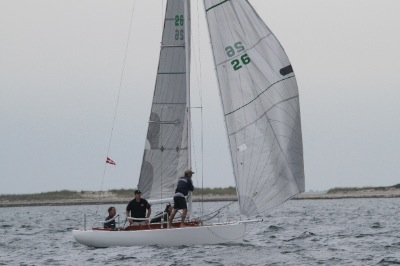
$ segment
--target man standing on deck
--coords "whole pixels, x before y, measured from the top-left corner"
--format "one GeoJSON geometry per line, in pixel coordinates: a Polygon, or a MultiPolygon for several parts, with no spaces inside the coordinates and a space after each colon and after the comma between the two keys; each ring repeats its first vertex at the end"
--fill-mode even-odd
{"type": "Polygon", "coordinates": [[[172,223],[176,213],[178,210],[182,210],[182,215],[181,226],[184,226],[184,222],[187,214],[187,205],[185,197],[186,196],[188,195],[189,191],[193,191],[195,189],[194,188],[191,177],[195,173],[191,170],[186,170],[183,177],[182,177],[178,180],[177,187],[175,191],[174,200],[174,206],[171,214],[169,220],[169,225],[172,226],[172,223]]]}
{"type": "Polygon", "coordinates": [[[139,219],[143,219],[141,220],[131,220],[130,218],[129,223],[132,225],[137,224],[148,223],[148,220],[143,220],[149,218],[151,214],[151,205],[145,199],[141,198],[141,191],[139,190],[135,190],[135,198],[129,202],[126,208],[126,216],[139,219]],[[147,215],[146,213],[147,210],[147,215]]]}

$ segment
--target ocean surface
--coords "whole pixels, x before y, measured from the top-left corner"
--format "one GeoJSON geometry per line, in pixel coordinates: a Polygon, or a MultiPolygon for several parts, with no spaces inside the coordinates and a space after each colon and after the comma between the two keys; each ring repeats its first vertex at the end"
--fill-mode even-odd
{"type": "MultiPolygon", "coordinates": [[[[181,247],[122,247],[99,249],[89,248],[75,242],[70,230],[82,227],[84,211],[88,214],[88,222],[97,214],[97,220],[104,218],[108,205],[92,206],[28,207],[0,208],[0,265],[320,265],[400,265],[400,199],[345,199],[341,200],[292,200],[270,213],[265,222],[251,225],[242,244],[233,244],[181,247]]],[[[238,208],[235,202],[218,219],[223,220],[235,218],[238,208]]],[[[214,210],[228,203],[219,201],[218,203],[204,203],[204,210],[209,211],[214,210]]],[[[123,213],[124,205],[117,205],[117,211],[123,213]]],[[[195,203],[194,208],[199,211],[201,203],[195,203]]]]}

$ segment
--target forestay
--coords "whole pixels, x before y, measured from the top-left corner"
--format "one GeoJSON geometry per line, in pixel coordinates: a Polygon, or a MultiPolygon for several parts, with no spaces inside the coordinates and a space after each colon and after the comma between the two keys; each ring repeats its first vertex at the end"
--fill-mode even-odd
{"type": "MultiPolygon", "coordinates": [[[[188,116],[187,99],[188,87],[186,83],[186,65],[190,62],[186,57],[186,49],[190,49],[190,42],[185,46],[185,34],[190,34],[190,19],[187,27],[185,28],[184,0],[168,0],[167,3],[159,62],[155,87],[145,147],[138,188],[142,191],[143,197],[147,198],[158,199],[165,197],[171,197],[174,191],[174,187],[179,177],[188,167],[188,128],[187,124],[188,116]],[[186,28],[188,32],[184,32],[186,28]]],[[[190,18],[190,11],[185,17],[190,18]]]]}
{"type": "Polygon", "coordinates": [[[264,215],[267,210],[280,204],[300,192],[304,191],[304,175],[301,126],[298,92],[295,75],[287,56],[277,39],[256,13],[247,0],[204,0],[208,24],[224,113],[241,213],[248,216],[264,215]]]}

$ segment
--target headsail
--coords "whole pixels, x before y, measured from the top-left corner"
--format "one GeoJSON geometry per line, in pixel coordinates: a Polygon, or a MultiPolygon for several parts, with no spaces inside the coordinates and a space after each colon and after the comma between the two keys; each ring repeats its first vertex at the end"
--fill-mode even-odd
{"type": "Polygon", "coordinates": [[[304,175],[301,126],[298,90],[295,76],[287,56],[277,39],[256,13],[248,1],[244,0],[204,0],[208,25],[213,51],[230,148],[240,206],[241,213],[248,216],[263,215],[267,210],[280,204],[300,192],[304,191],[304,175]]]}
{"type": "Polygon", "coordinates": [[[188,121],[187,94],[189,89],[187,83],[187,66],[190,62],[187,57],[190,52],[190,42],[185,42],[186,33],[190,37],[190,12],[184,15],[185,7],[184,0],[168,0],[167,3],[158,70],[150,117],[142,165],[138,187],[146,198],[159,199],[165,197],[172,197],[176,182],[179,177],[189,165],[188,152],[188,121]],[[185,16],[189,24],[186,26],[185,16]]]}

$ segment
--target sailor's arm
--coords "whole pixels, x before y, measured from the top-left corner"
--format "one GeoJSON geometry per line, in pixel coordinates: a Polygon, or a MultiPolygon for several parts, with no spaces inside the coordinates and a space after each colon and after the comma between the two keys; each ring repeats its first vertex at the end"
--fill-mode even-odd
{"type": "Polygon", "coordinates": [[[151,206],[149,205],[147,209],[147,213],[146,218],[149,218],[151,214],[151,206]]]}
{"type": "Polygon", "coordinates": [[[126,217],[130,217],[130,211],[129,204],[126,208],[126,217]]]}
{"type": "Polygon", "coordinates": [[[194,188],[193,183],[191,177],[188,181],[189,181],[188,184],[188,190],[190,191],[194,191],[194,188]]]}

